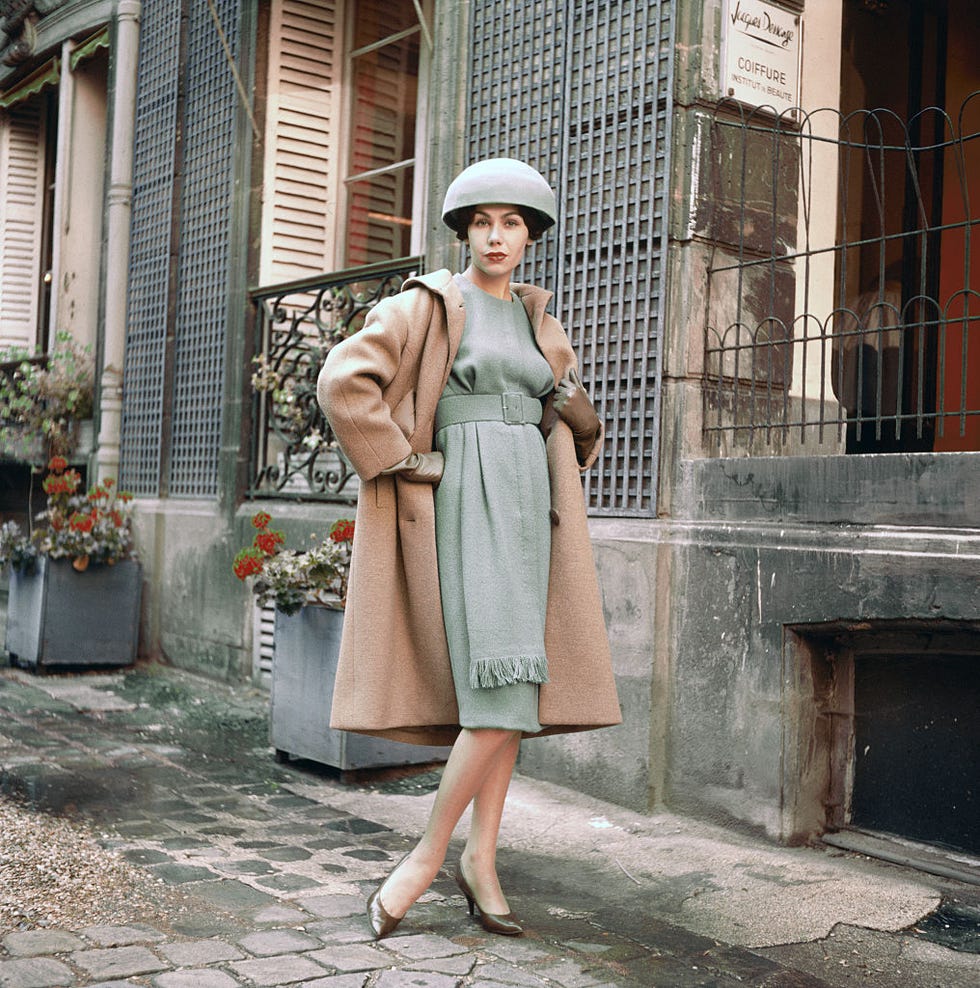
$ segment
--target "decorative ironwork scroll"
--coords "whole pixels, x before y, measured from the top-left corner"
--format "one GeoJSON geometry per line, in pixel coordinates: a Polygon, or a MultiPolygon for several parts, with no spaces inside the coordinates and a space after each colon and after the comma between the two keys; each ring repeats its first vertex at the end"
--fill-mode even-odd
{"type": "Polygon", "coordinates": [[[250,295],[259,310],[254,364],[253,445],[249,496],[341,501],[356,500],[356,476],[339,449],[316,400],[317,377],[328,352],[338,342],[360,329],[370,309],[381,299],[397,293],[406,278],[422,270],[422,258],[410,257],[255,290],[250,295]]]}

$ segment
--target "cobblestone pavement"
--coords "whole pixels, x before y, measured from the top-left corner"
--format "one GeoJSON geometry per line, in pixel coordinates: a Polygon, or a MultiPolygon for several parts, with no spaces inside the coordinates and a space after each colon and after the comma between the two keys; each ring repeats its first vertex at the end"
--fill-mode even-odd
{"type": "MultiPolygon", "coordinates": [[[[83,925],[70,929],[21,929],[0,934],[0,986],[7,988],[144,985],[165,988],[300,985],[310,988],[534,988],[731,987],[819,988],[830,983],[743,947],[731,946],[646,916],[622,902],[603,905],[580,886],[562,885],[559,870],[533,875],[519,856],[500,853],[501,879],[528,931],[514,940],[488,935],[470,919],[450,878],[444,873],[390,939],[374,943],[364,913],[365,897],[410,845],[410,838],[363,812],[344,810],[348,786],[325,770],[304,763],[276,764],[268,746],[264,695],[222,687],[153,666],[128,673],[38,678],[10,669],[0,674],[0,791],[21,797],[42,812],[66,814],[93,827],[104,845],[143,869],[182,904],[159,916],[133,915],[120,925],[83,925]]],[[[431,793],[439,772],[357,782],[358,789],[402,798],[431,793]]]]}

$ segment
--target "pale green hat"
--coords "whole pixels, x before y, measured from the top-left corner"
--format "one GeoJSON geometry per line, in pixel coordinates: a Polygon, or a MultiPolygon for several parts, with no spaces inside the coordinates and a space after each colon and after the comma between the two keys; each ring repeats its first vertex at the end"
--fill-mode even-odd
{"type": "Polygon", "coordinates": [[[456,211],[485,204],[504,204],[521,206],[531,210],[539,217],[542,230],[550,228],[557,220],[557,206],[555,194],[543,176],[530,165],[515,159],[502,157],[487,159],[473,164],[460,173],[449,186],[444,201],[442,217],[447,226],[457,232],[456,211]]]}

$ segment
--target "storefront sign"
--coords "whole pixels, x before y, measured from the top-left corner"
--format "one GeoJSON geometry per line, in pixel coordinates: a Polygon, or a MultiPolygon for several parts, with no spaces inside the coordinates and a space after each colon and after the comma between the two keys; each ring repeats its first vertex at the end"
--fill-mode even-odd
{"type": "Polygon", "coordinates": [[[799,105],[799,90],[802,20],[799,15],[766,0],[726,0],[723,19],[722,93],[752,106],[772,108],[778,114],[799,105]]]}

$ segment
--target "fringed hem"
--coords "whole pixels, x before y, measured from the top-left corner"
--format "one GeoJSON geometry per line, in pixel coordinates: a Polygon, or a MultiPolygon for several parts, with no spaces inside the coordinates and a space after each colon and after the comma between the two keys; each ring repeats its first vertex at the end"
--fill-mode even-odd
{"type": "Polygon", "coordinates": [[[469,668],[469,686],[474,689],[494,688],[523,682],[541,684],[549,682],[546,656],[539,655],[520,655],[507,657],[491,657],[471,660],[469,668]]]}

